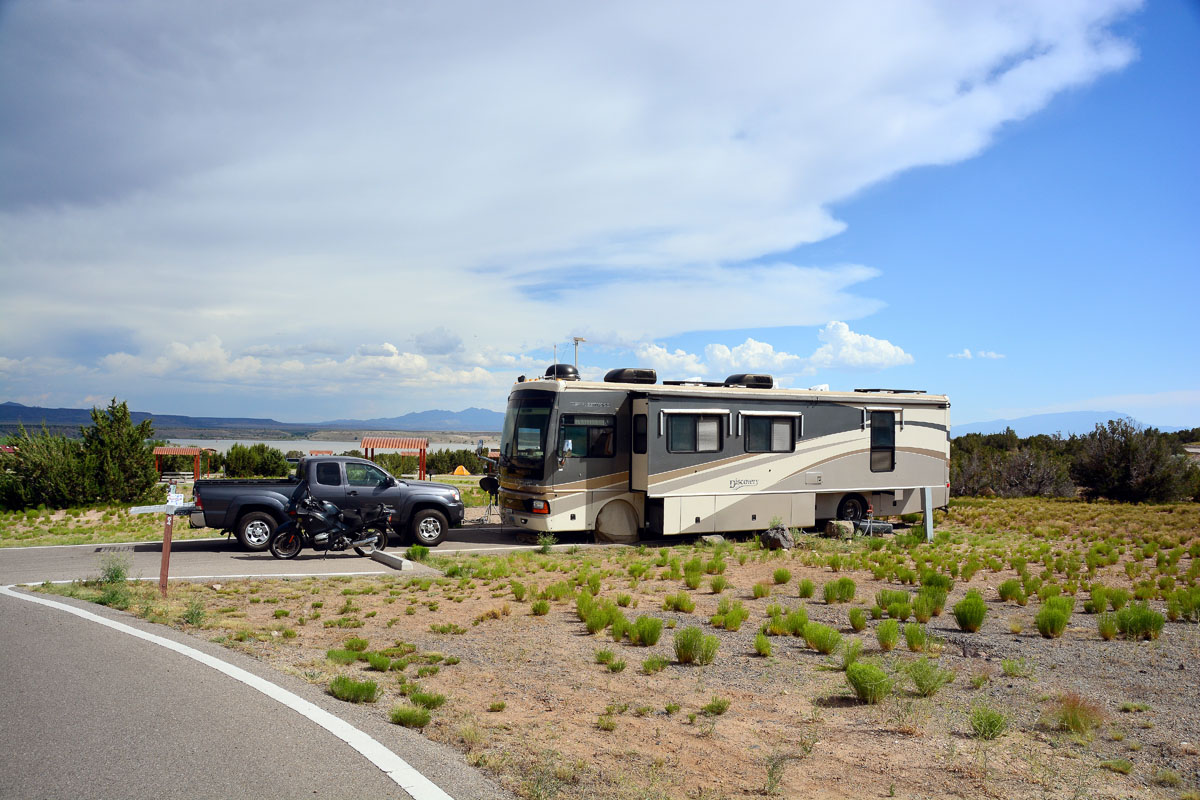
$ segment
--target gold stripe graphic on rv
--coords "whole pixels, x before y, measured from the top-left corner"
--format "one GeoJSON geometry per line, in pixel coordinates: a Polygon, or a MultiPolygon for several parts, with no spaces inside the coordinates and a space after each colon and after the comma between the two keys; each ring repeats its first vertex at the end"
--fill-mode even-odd
{"type": "Polygon", "coordinates": [[[540,498],[571,495],[584,491],[592,491],[608,489],[623,489],[628,480],[629,472],[625,471],[595,478],[558,485],[525,487],[515,486],[501,486],[506,491],[534,495],[540,498]]]}

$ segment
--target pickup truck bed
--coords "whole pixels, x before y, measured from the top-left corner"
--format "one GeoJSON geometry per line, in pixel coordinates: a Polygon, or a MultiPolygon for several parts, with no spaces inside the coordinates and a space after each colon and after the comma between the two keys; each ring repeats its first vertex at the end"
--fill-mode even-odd
{"type": "Polygon", "coordinates": [[[192,527],[206,527],[235,532],[245,549],[256,551],[265,549],[274,528],[285,519],[285,510],[298,486],[300,474],[307,477],[311,493],[346,510],[386,504],[396,509],[394,530],[401,538],[430,546],[440,543],[449,528],[459,526],[463,519],[464,507],[458,490],[449,485],[423,481],[398,480],[373,463],[364,459],[339,456],[319,456],[300,459],[295,475],[286,479],[197,480],[194,489],[196,509],[191,516],[192,527]]]}

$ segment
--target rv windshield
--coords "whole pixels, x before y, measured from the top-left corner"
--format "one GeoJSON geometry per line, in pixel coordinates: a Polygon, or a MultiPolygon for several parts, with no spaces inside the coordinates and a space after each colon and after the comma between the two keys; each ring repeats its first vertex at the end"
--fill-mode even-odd
{"type": "Polygon", "coordinates": [[[501,439],[501,462],[509,460],[530,465],[534,462],[541,463],[544,459],[549,423],[554,400],[553,395],[542,392],[513,393],[510,398],[501,439]]]}

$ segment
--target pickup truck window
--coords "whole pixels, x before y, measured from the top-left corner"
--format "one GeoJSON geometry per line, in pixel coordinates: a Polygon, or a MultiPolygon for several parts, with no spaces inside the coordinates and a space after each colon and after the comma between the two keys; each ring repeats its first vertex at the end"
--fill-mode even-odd
{"type": "Polygon", "coordinates": [[[368,486],[372,487],[381,485],[386,479],[386,474],[379,469],[368,464],[352,463],[346,463],[347,483],[353,486],[368,486]]]}
{"type": "Polygon", "coordinates": [[[329,486],[341,486],[341,479],[339,467],[338,463],[318,463],[316,471],[316,483],[329,486]]]}

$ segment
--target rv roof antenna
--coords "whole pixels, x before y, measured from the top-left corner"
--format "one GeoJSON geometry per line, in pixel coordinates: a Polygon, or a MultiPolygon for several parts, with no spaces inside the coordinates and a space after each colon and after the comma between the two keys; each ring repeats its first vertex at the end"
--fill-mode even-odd
{"type": "Polygon", "coordinates": [[[588,341],[583,337],[575,336],[573,337],[574,349],[574,364],[577,370],[578,366],[578,350],[579,344],[588,341]]]}

